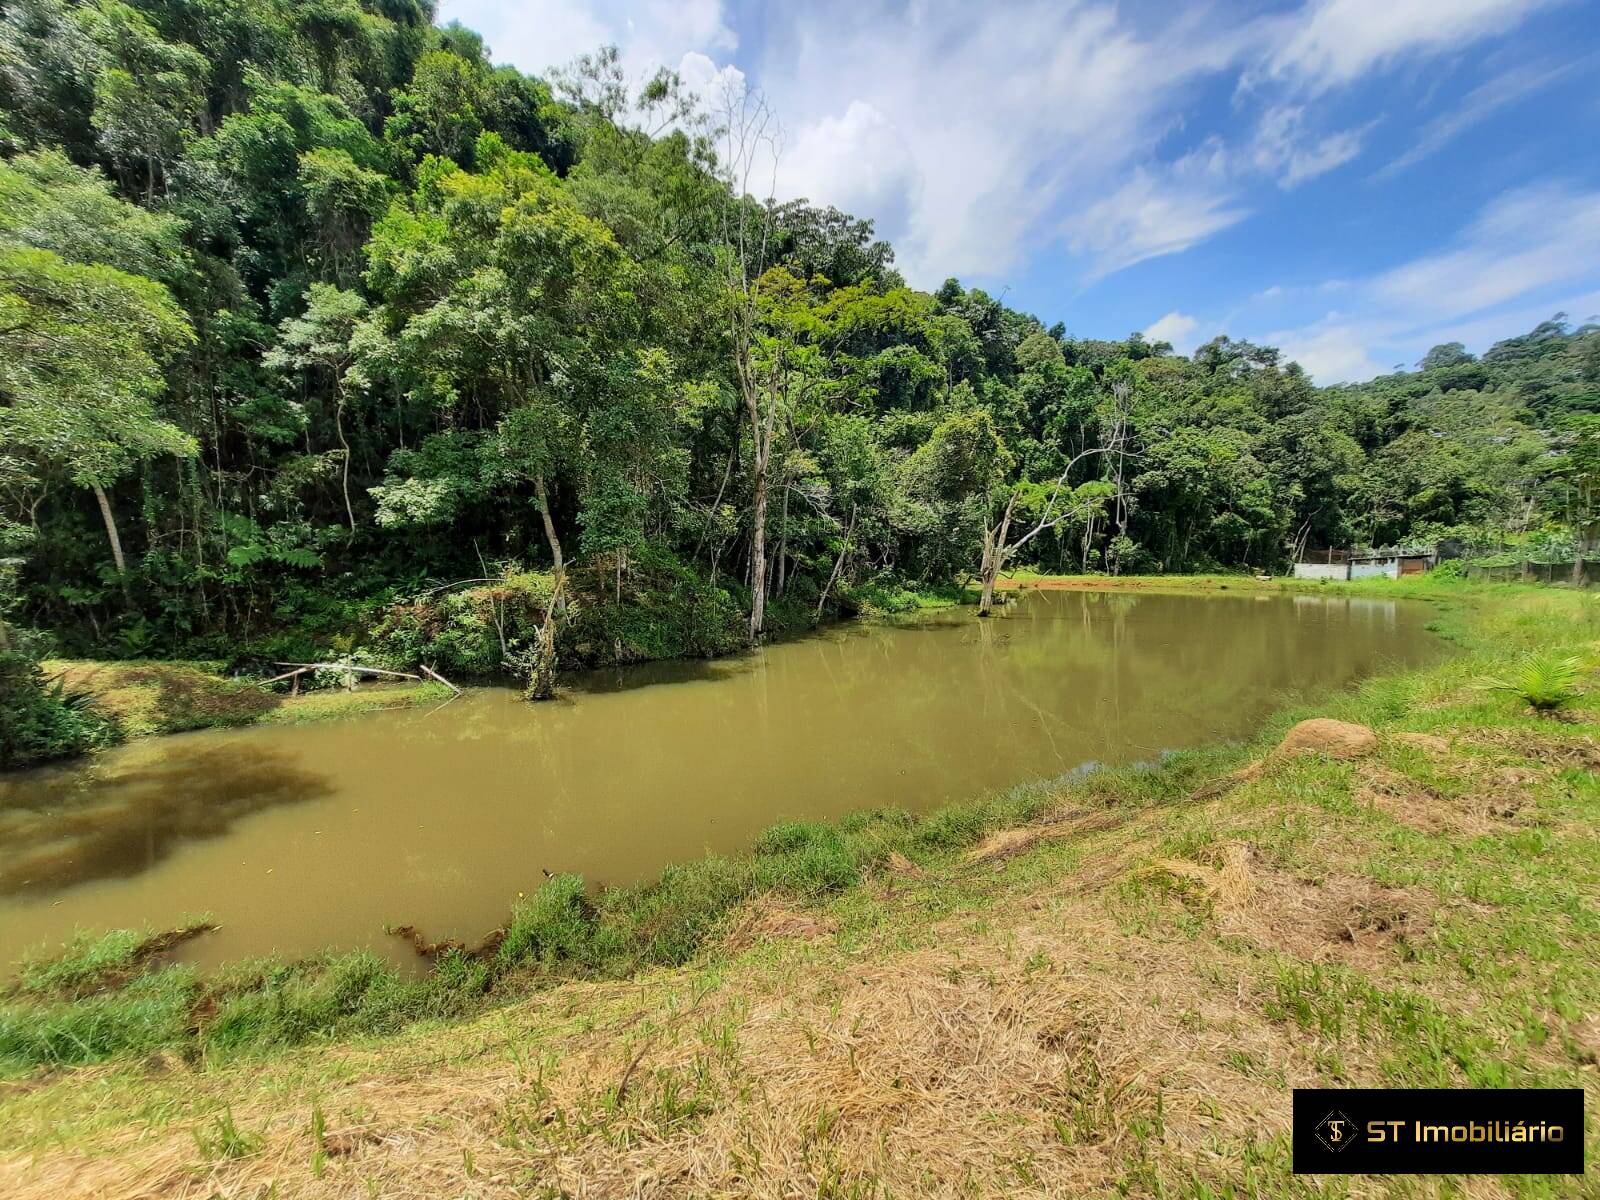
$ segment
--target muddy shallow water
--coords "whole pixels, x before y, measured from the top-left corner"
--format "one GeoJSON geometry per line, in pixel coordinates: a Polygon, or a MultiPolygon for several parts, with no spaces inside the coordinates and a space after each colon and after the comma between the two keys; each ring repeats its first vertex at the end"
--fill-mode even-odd
{"type": "Polygon", "coordinates": [[[443,707],[309,725],[206,732],[139,742],[78,766],[0,778],[0,962],[79,927],[170,926],[184,916],[209,912],[222,928],[184,948],[192,962],[367,945],[401,962],[411,954],[383,927],[411,922],[432,938],[475,939],[501,922],[518,892],[538,886],[544,869],[613,884],[640,880],[708,850],[737,851],[773,822],[890,805],[921,811],[999,788],[1056,776],[1087,764],[1154,760],[1162,751],[1248,735],[1291,694],[1342,685],[1388,665],[1417,663],[1440,653],[1421,606],[1359,598],[1039,591],[990,622],[959,609],[903,623],[843,625],[735,660],[652,665],[576,678],[559,702],[528,706],[512,691],[476,689],[443,707]]]}

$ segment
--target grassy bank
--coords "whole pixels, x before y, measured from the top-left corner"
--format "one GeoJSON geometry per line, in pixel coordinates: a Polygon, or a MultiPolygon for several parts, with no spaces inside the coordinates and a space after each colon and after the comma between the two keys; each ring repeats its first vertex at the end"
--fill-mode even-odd
{"type": "Polygon", "coordinates": [[[264,688],[250,681],[224,676],[217,663],[143,660],[112,662],[81,660],[47,660],[43,665],[47,673],[70,693],[86,697],[96,713],[110,724],[118,740],[204,729],[271,723],[296,723],[447,700],[450,690],[434,682],[364,683],[358,689],[328,688],[296,695],[264,688]]]}
{"type": "MultiPolygon", "coordinates": [[[[653,885],[586,896],[574,879],[555,879],[521,905],[495,944],[444,951],[435,978],[405,982],[354,956],[295,966],[247,966],[203,982],[126,936],[25,972],[3,1004],[0,1045],[15,1078],[0,1087],[0,1190],[22,1196],[194,1189],[231,1195],[452,1194],[1052,1195],[1117,1191],[1141,1195],[1420,1194],[1414,1180],[1303,1181],[1288,1175],[1287,1113],[1293,1085],[1584,1086],[1595,1094],[1600,1035],[1600,742],[1593,693],[1558,720],[1479,684],[1533,650],[1594,656],[1600,631],[1595,599],[1579,593],[1426,579],[1314,588],[1320,593],[1427,598],[1460,654],[1427,670],[1376,678],[1315,708],[1283,713],[1254,745],[1180,755],[1154,769],[1104,772],[915,820],[892,812],[771,830],[751,857],[685,865],[653,885]],[[1360,722],[1378,731],[1376,751],[1359,759],[1264,757],[1292,721],[1313,714],[1360,722]],[[1226,776],[1249,759],[1266,765],[1225,787],[1226,776]],[[50,1067],[110,1055],[108,1066],[50,1067]]],[[[1482,1194],[1583,1194],[1584,1180],[1504,1179],[1482,1194]]]]}
{"type": "MultiPolygon", "coordinates": [[[[72,695],[82,697],[108,728],[107,743],[201,729],[306,722],[438,702],[449,698],[449,690],[435,683],[363,681],[355,691],[332,686],[291,695],[284,684],[276,690],[224,674],[221,662],[160,660],[105,661],[81,659],[53,659],[42,664],[48,678],[72,695]]],[[[1070,589],[1162,591],[1275,590],[1298,586],[1292,581],[1259,581],[1249,576],[1054,576],[1019,570],[1000,579],[1002,591],[1070,589]]],[[[897,583],[876,582],[855,586],[846,597],[848,611],[858,619],[882,619],[976,603],[977,591],[958,585],[915,587],[897,583]]],[[[792,628],[779,629],[774,638],[801,636],[811,623],[795,615],[792,628]]],[[[669,657],[683,648],[672,642],[654,648],[669,657]]],[[[717,653],[739,653],[743,645],[730,642],[717,653]]],[[[653,655],[639,651],[639,661],[649,661],[653,655]]],[[[471,592],[453,598],[472,600],[471,592]]]]}

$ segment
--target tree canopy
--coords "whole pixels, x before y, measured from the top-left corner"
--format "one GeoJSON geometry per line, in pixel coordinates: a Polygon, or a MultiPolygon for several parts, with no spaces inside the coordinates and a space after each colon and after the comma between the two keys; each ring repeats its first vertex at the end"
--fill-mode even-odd
{"type": "Polygon", "coordinates": [[[17,0],[0,17],[0,500],[9,545],[9,617],[86,653],[145,648],[239,659],[342,645],[412,655],[458,653],[476,670],[501,664],[460,650],[426,598],[458,585],[501,587],[474,611],[498,661],[534,636],[511,620],[506,581],[554,573],[574,604],[556,638],[573,664],[705,652],[980,573],[996,535],[1005,561],[1072,570],[1280,569],[1304,548],[1404,541],[1452,530],[1488,542],[1595,538],[1592,444],[1600,399],[1600,332],[1558,316],[1475,357],[1455,342],[1368,384],[1319,388],[1274,348],[1219,337],[1183,358],[1162,342],[1079,338],[952,278],[930,294],[907,286],[869,219],[799,200],[776,204],[737,185],[722,121],[668,72],[632,87],[608,52],[547,81],[493,63],[481,39],[416,0],[135,0],[17,0]]]}

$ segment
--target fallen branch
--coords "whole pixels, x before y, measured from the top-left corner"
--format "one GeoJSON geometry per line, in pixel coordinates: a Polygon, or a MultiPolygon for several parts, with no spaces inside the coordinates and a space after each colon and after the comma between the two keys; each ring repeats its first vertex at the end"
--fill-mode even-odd
{"type": "Polygon", "coordinates": [[[455,696],[462,695],[461,689],[446,679],[430,667],[426,665],[420,665],[419,670],[427,677],[449,688],[455,696]]]}
{"type": "Polygon", "coordinates": [[[326,670],[343,672],[376,674],[420,681],[422,677],[415,674],[353,664],[324,662],[312,663],[276,662],[275,666],[300,668],[302,670],[326,670]]]}

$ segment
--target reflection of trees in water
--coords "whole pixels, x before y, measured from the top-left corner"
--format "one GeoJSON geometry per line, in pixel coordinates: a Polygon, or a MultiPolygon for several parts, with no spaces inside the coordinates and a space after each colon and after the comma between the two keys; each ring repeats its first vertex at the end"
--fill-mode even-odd
{"type": "Polygon", "coordinates": [[[48,892],[95,879],[136,875],[164,858],[182,841],[220,836],[244,816],[271,807],[323,797],[332,790],[322,777],[292,765],[283,753],[241,741],[213,747],[183,747],[168,757],[134,765],[101,763],[79,771],[51,771],[0,787],[0,894],[48,892]]]}

